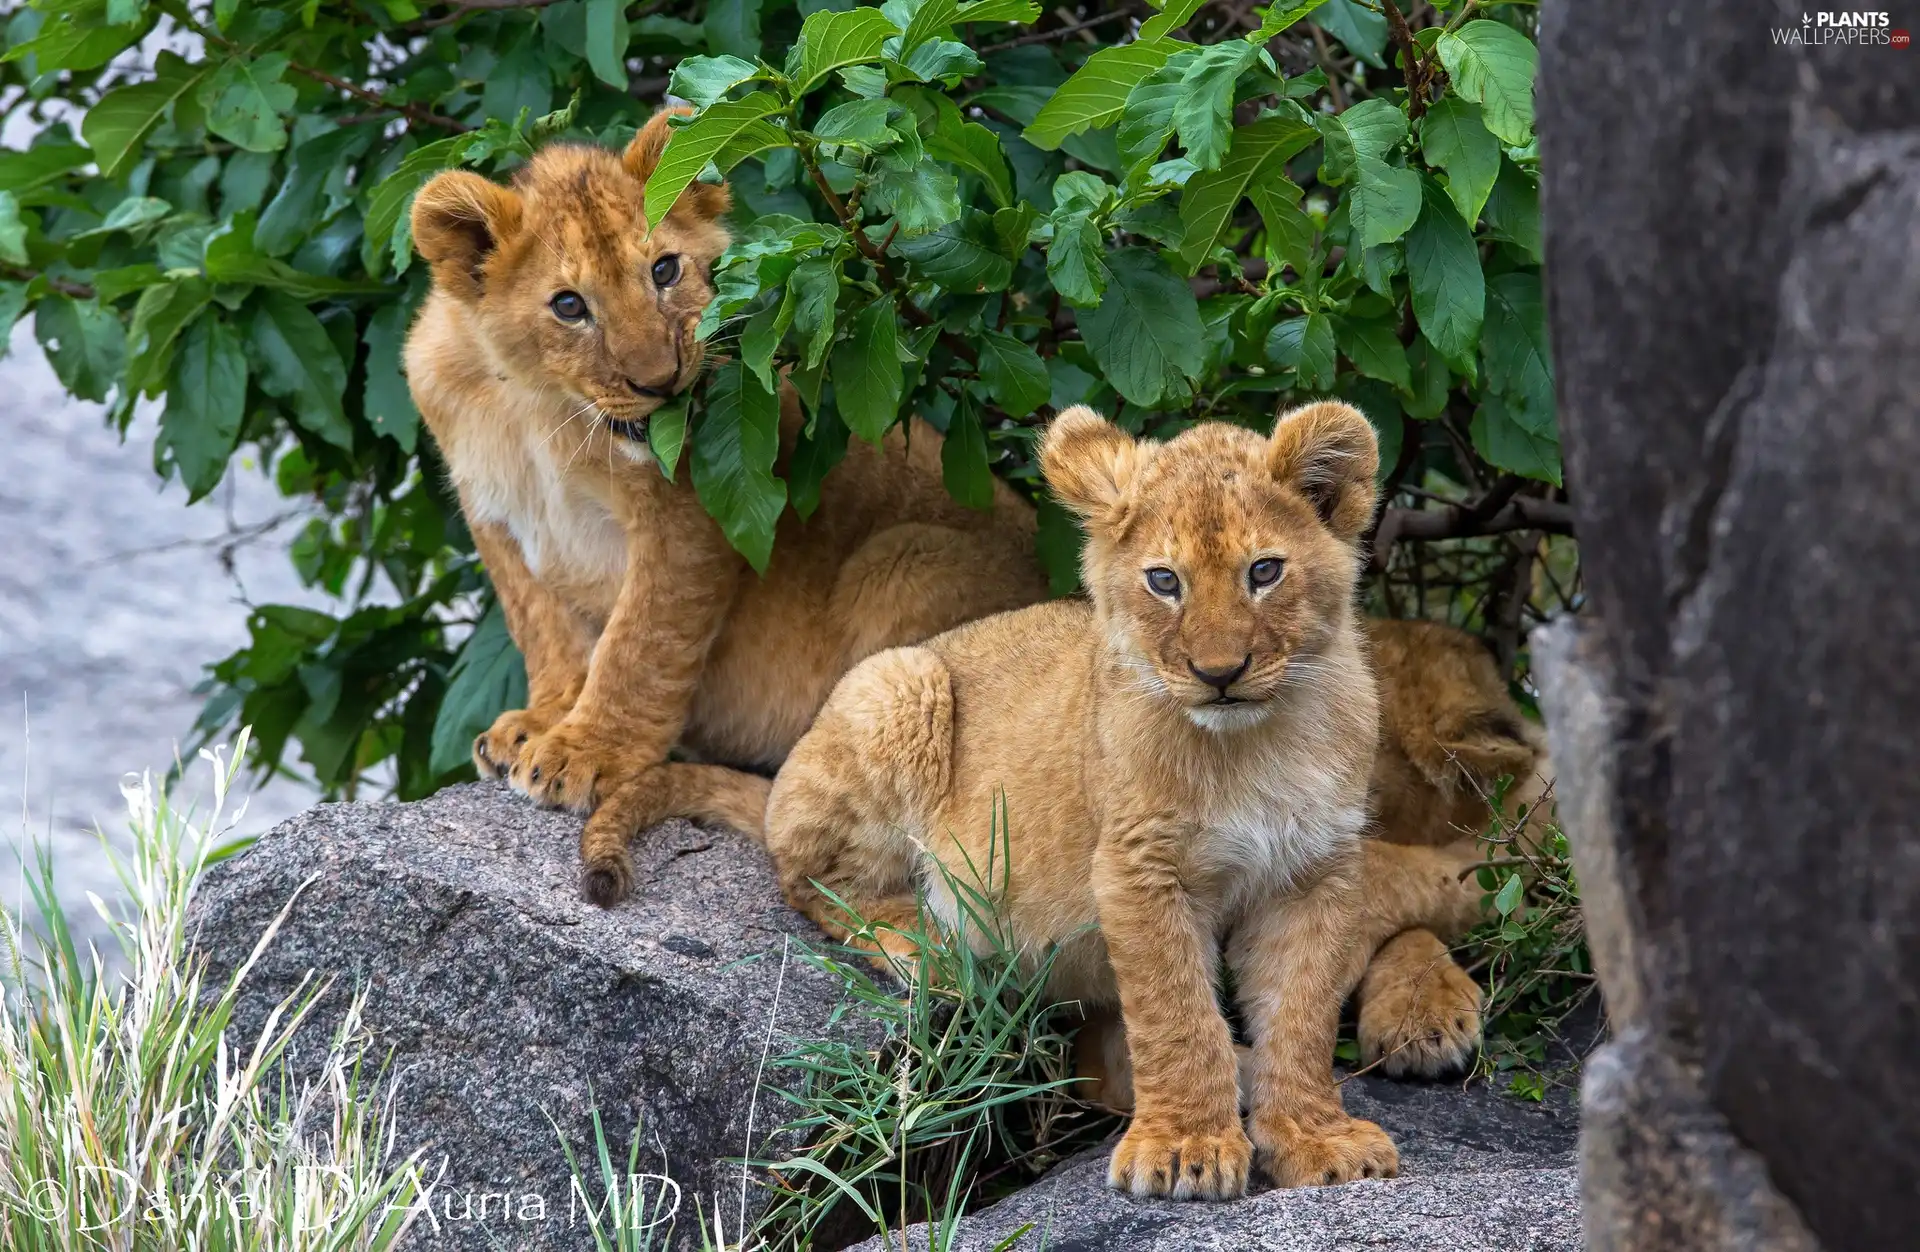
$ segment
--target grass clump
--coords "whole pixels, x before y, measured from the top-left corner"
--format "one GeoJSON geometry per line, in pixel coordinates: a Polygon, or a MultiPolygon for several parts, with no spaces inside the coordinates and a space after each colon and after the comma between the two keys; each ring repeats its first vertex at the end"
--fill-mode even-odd
{"type": "Polygon", "coordinates": [[[236,1047],[228,1038],[241,981],[277,932],[284,910],[237,971],[216,986],[191,945],[186,912],[196,876],[220,852],[221,814],[247,743],[244,731],[231,758],[203,751],[215,779],[213,812],[203,825],[178,809],[148,775],[125,787],[134,845],[130,857],[111,856],[132,902],[119,917],[94,900],[120,950],[124,971],[114,972],[98,950],[79,951],[55,898],[51,861],[43,854],[28,876],[39,926],[0,907],[6,964],[0,986],[0,1245],[23,1252],[382,1251],[400,1246],[412,1224],[423,1181],[417,1159],[394,1157],[389,1094],[366,1063],[358,1000],[350,1004],[308,1081],[294,1085],[280,1063],[326,985],[304,985],[270,1014],[257,1038],[236,1047]]]}
{"type": "MultiPolygon", "coordinates": [[[[927,1221],[929,1249],[950,1247],[967,1210],[1017,1189],[1064,1156],[1105,1136],[1115,1121],[1072,1097],[1072,1042],[1080,1017],[1077,1005],[1056,1003],[1045,993],[1056,951],[1023,952],[998,917],[993,901],[1005,890],[1005,801],[995,805],[990,861],[962,878],[936,863],[945,897],[957,904],[950,932],[932,917],[923,895],[918,925],[904,936],[917,957],[879,973],[871,949],[846,944],[803,949],[800,958],[839,981],[847,993],[841,1011],[859,1014],[877,1024],[877,1045],[806,1039],[772,1060],[772,1067],[802,1075],[798,1091],[774,1089],[795,1107],[781,1138],[806,1145],[790,1159],[754,1162],[769,1175],[774,1198],[752,1234],[754,1247],[801,1250],[842,1231],[898,1236],[912,1223],[927,1221]]],[[[877,927],[835,896],[855,940],[872,937],[877,927]]]]}

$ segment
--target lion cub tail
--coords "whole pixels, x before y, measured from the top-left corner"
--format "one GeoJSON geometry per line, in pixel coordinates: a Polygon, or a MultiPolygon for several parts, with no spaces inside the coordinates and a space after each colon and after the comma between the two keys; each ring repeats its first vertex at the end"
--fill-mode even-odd
{"type": "Polygon", "coordinates": [[[953,704],[950,673],[938,656],[923,647],[884,650],[860,663],[841,680],[808,733],[799,741],[780,771],[766,804],[766,843],[790,903],[834,934],[842,931],[840,907],[820,891],[823,887],[871,920],[913,896],[922,837],[945,799],[952,778],[953,704]]]}

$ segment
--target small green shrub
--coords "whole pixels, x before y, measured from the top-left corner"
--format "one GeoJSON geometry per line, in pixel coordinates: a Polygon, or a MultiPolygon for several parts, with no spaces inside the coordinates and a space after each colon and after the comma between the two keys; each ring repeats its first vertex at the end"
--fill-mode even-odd
{"type": "Polygon", "coordinates": [[[1568,532],[1541,295],[1532,5],[1455,0],[1402,8],[1392,0],[1278,0],[1264,7],[1171,0],[1043,7],[1029,0],[447,0],[34,0],[0,20],[0,118],[36,132],[28,148],[0,151],[0,331],[27,314],[63,385],[127,425],[140,396],[160,402],[157,468],[201,498],[233,467],[258,466],[310,514],[290,553],[302,580],[338,599],[330,609],[249,606],[250,643],[212,668],[199,730],[210,740],[243,723],[256,727],[260,769],[300,766],[328,794],[349,794],[378,766],[407,799],[467,775],[466,746],[525,681],[401,373],[399,345],[427,281],[412,252],[406,209],[423,180],[448,167],[505,176],[549,140],[620,144],[671,92],[701,109],[673,138],[648,198],[657,213],[693,178],[731,178],[736,237],[706,329],[724,358],[662,459],[679,460],[740,551],[764,566],[777,517],[811,512],[849,439],[875,439],[911,412],[945,432],[945,481],[958,500],[983,504],[996,474],[1039,500],[1042,556],[1061,592],[1075,585],[1076,530],[1040,492],[1032,460],[1034,429],[1054,407],[1090,402],[1137,433],[1168,434],[1200,418],[1267,426],[1279,406],[1330,393],[1357,403],[1377,425],[1388,501],[1370,593],[1382,611],[1443,617],[1493,636],[1511,662],[1543,567],[1575,593],[1566,555],[1536,562],[1543,535],[1568,532]],[[769,437],[775,371],[788,368],[812,415],[800,452],[776,474],[769,437]],[[181,37],[148,70],[130,50],[159,31],[181,37]]]}

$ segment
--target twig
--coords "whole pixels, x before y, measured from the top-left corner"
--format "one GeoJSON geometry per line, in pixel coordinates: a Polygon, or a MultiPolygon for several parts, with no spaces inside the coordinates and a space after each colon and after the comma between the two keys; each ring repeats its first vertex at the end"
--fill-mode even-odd
{"type": "Polygon", "coordinates": [[[1376,541],[1384,547],[1400,540],[1426,541],[1478,537],[1531,529],[1566,535],[1575,534],[1572,508],[1564,503],[1520,495],[1486,518],[1476,518],[1463,506],[1444,510],[1388,509],[1383,517],[1376,541]]]}
{"type": "Polygon", "coordinates": [[[422,105],[390,101],[376,92],[320,70],[290,61],[287,68],[306,77],[334,88],[373,106],[403,115],[410,120],[428,124],[457,133],[467,133],[473,128],[453,118],[436,113],[422,105]]]}
{"type": "Polygon", "coordinates": [[[477,12],[543,8],[559,0],[454,0],[451,13],[409,24],[407,29],[420,30],[433,29],[453,23],[468,15],[477,12]]]}
{"type": "Polygon", "coordinates": [[[8,264],[0,264],[0,273],[11,279],[29,282],[37,278],[44,278],[50,290],[75,299],[93,299],[96,294],[94,287],[8,264]]]}
{"type": "Polygon", "coordinates": [[[1317,24],[1311,24],[1309,28],[1316,51],[1316,58],[1328,80],[1328,91],[1336,112],[1344,112],[1347,107],[1345,95],[1339,83],[1339,71],[1335,63],[1323,32],[1317,24]]]}
{"type": "Polygon", "coordinates": [[[1035,31],[1001,43],[982,45],[982,51],[997,51],[1063,39],[1075,33],[1114,21],[1133,17],[1133,13],[1127,9],[1119,9],[1045,31],[1035,31]]]}
{"type": "Polygon", "coordinates": [[[1381,0],[1392,36],[1402,47],[1403,74],[1408,92],[1408,118],[1415,123],[1424,115],[1430,81],[1429,68],[1420,52],[1405,18],[1393,0],[1381,0]]]}

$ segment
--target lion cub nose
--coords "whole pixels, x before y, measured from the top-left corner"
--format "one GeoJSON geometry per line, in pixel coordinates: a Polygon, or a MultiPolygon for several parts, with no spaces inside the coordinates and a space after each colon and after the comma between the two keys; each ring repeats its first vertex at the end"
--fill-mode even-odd
{"type": "Polygon", "coordinates": [[[629,389],[637,395],[652,398],[665,398],[670,394],[667,390],[662,388],[644,384],[631,377],[626,377],[624,381],[629,389]]]}
{"type": "Polygon", "coordinates": [[[1198,679],[1224,693],[1227,689],[1245,673],[1250,664],[1251,658],[1250,654],[1237,663],[1227,667],[1205,668],[1189,660],[1189,669],[1198,679]]]}

